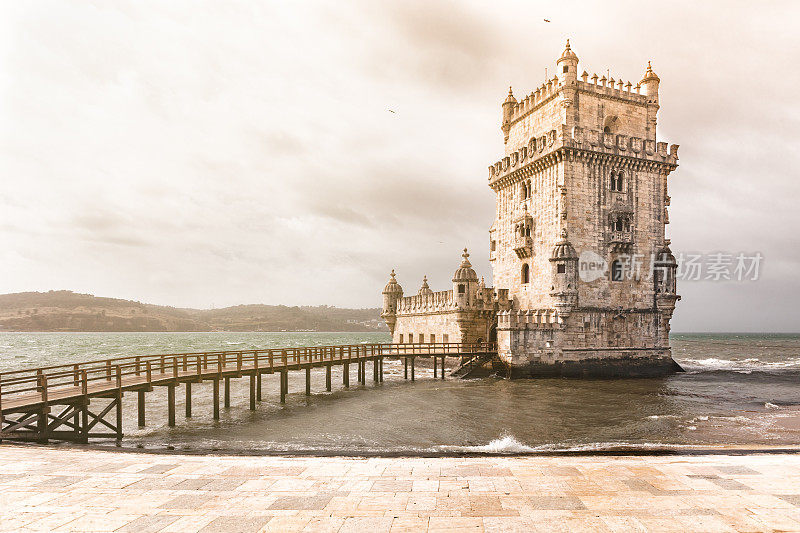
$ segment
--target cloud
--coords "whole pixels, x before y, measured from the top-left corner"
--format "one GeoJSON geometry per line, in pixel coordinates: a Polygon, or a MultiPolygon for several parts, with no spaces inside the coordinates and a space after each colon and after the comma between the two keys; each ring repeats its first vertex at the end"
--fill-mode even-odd
{"type": "Polygon", "coordinates": [[[503,152],[498,107],[510,83],[520,95],[534,89],[553,68],[567,36],[585,69],[636,81],[650,58],[662,80],[659,138],[680,144],[681,166],[670,179],[670,235],[675,251],[725,248],[765,253],[764,279],[746,287],[684,283],[674,329],[788,328],[798,287],[784,278],[800,266],[796,176],[799,115],[790,89],[800,82],[796,3],[778,2],[753,8],[745,3],[716,4],[482,2],[477,1],[202,3],[178,1],[168,3],[147,1],[88,4],[32,2],[8,4],[0,24],[4,52],[0,56],[0,237],[0,292],[61,288],[182,306],[216,306],[249,302],[374,306],[393,266],[408,291],[414,291],[426,273],[434,288],[446,288],[465,244],[478,271],[488,278],[487,231],[494,216],[494,194],[486,185],[486,166],[503,152]],[[734,318],[746,308],[760,309],[749,321],[734,318]],[[725,313],[708,312],[725,302],[725,313]]]}

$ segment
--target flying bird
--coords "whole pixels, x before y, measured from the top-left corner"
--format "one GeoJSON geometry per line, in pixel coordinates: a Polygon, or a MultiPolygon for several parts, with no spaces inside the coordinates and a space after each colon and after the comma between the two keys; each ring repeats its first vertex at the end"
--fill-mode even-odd
{"type": "Polygon", "coordinates": [[[543,18],[544,22],[550,23],[551,21],[548,19],[544,19],[543,18]]]}
{"type": "Polygon", "coordinates": [[[386,109],[390,112],[396,114],[396,113],[395,111],[391,109],[386,109]]]}

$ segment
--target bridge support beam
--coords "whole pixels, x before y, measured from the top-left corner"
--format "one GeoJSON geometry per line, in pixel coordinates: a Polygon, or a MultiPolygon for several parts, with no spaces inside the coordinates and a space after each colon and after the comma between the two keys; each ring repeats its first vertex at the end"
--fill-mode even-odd
{"type": "Polygon", "coordinates": [[[186,389],[185,388],[186,397],[185,406],[186,414],[186,418],[192,418],[192,383],[188,381],[185,385],[186,389]]]}
{"type": "Polygon", "coordinates": [[[330,364],[329,364],[325,366],[326,372],[326,390],[330,393],[332,389],[331,382],[331,377],[332,369],[330,364]]]}
{"type": "Polygon", "coordinates": [[[374,357],[372,363],[373,361],[373,380],[376,384],[379,380],[379,366],[380,364],[379,357],[374,357]]]}
{"type": "Polygon", "coordinates": [[[213,420],[219,420],[220,416],[219,393],[219,386],[220,382],[219,377],[215,377],[212,379],[213,385],[213,392],[212,396],[213,410],[213,420]]]}
{"type": "Polygon", "coordinates": [[[280,403],[285,404],[286,395],[288,391],[288,373],[285,369],[280,372],[280,403]]]}
{"type": "Polygon", "coordinates": [[[37,416],[36,430],[37,432],[37,442],[41,444],[47,444],[49,439],[48,425],[49,425],[48,419],[49,407],[45,406],[38,411],[37,416]]]}
{"type": "MultiPolygon", "coordinates": [[[[142,390],[137,391],[138,399],[138,427],[145,427],[145,392],[146,391],[142,390]]],[[[85,414],[85,408],[84,411],[85,414]]]]}
{"type": "Polygon", "coordinates": [[[307,367],[305,370],[305,392],[306,396],[312,395],[311,394],[311,367],[307,367]]]}
{"type": "Polygon", "coordinates": [[[259,371],[256,375],[256,400],[259,402],[263,401],[262,400],[262,375],[259,371]]]}
{"type": "Polygon", "coordinates": [[[344,363],[343,366],[343,384],[345,388],[349,388],[349,363],[344,363]]]}
{"type": "Polygon", "coordinates": [[[404,379],[408,380],[408,357],[404,357],[404,379]]]}
{"type": "Polygon", "coordinates": [[[415,358],[413,355],[411,358],[411,380],[412,382],[415,381],[415,358]]]}
{"type": "Polygon", "coordinates": [[[224,406],[225,410],[230,408],[230,399],[231,395],[230,382],[230,377],[225,377],[224,384],[224,406]]]}
{"type": "Polygon", "coordinates": [[[123,394],[121,390],[118,390],[116,397],[116,439],[118,442],[122,440],[123,436],[123,431],[122,402],[123,394]]]}
{"type": "Polygon", "coordinates": [[[257,389],[256,380],[256,375],[252,374],[249,378],[249,409],[253,412],[256,408],[256,387],[257,389]]]}
{"type": "Polygon", "coordinates": [[[434,380],[437,376],[438,368],[438,358],[435,356],[433,356],[433,368],[434,380]]]}
{"type": "Polygon", "coordinates": [[[441,379],[444,380],[445,378],[445,356],[442,356],[441,361],[441,379]]]}
{"type": "Polygon", "coordinates": [[[171,384],[167,386],[167,393],[168,415],[168,427],[175,427],[175,384],[171,384]]]}
{"type": "Polygon", "coordinates": [[[384,359],[382,355],[379,359],[380,364],[379,365],[379,382],[383,383],[384,375],[384,359]]]}

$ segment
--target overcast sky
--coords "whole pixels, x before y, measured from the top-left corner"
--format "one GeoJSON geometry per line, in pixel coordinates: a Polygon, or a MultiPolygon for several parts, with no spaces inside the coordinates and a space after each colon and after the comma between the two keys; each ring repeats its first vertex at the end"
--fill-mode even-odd
{"type": "Polygon", "coordinates": [[[672,201],[668,231],[674,252],[760,251],[765,257],[759,282],[683,282],[678,289],[683,296],[673,320],[673,331],[798,331],[800,295],[800,177],[798,88],[800,84],[800,9],[795,2],[483,2],[413,1],[251,2],[149,1],[75,2],[3,1],[0,33],[0,292],[64,289],[162,304],[206,308],[248,303],[377,306],[390,269],[395,268],[407,293],[415,293],[426,273],[434,290],[448,289],[463,246],[469,246],[476,269],[490,281],[486,234],[494,216],[494,194],[487,186],[486,167],[503,153],[499,106],[511,84],[522,94],[532,91],[553,68],[568,36],[584,70],[638,82],[649,59],[662,80],[659,140],[680,144],[680,168],[669,178],[672,201]]]}

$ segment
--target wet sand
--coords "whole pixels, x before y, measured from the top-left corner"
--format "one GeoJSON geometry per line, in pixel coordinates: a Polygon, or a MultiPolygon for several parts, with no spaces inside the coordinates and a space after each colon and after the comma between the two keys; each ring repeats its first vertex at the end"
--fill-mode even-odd
{"type": "Polygon", "coordinates": [[[585,456],[390,458],[200,456],[136,453],[2,444],[0,448],[0,531],[226,531],[439,531],[456,530],[489,531],[800,531],[800,453],[778,453],[762,447],[757,454],[741,448],[709,454],[657,456],[585,456]]]}

